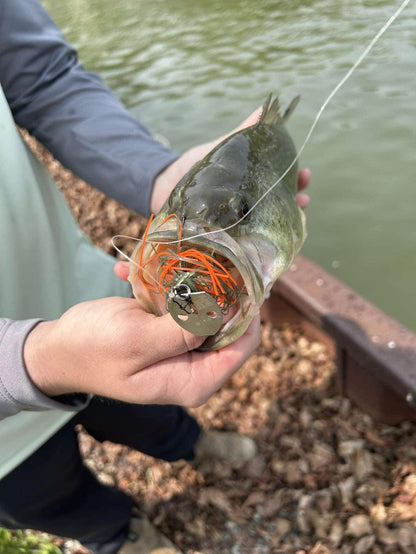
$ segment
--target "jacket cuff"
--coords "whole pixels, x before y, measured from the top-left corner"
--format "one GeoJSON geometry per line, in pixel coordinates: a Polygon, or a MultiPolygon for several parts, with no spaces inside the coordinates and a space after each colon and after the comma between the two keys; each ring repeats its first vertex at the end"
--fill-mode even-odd
{"type": "Polygon", "coordinates": [[[0,319],[0,418],[9,416],[24,410],[50,410],[55,409],[74,412],[83,408],[88,404],[90,396],[86,394],[70,394],[61,396],[54,399],[47,396],[38,389],[29,376],[24,363],[23,350],[27,336],[36,325],[42,321],[41,319],[33,319],[18,321],[7,319],[0,319]]]}

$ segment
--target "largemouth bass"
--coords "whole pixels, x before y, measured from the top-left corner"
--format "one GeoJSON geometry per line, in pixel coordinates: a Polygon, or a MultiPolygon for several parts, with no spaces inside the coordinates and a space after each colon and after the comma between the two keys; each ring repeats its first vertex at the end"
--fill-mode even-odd
{"type": "MultiPolygon", "coordinates": [[[[191,291],[205,291],[213,297],[225,317],[225,321],[214,335],[208,337],[202,346],[202,350],[218,349],[234,341],[243,334],[267,297],[274,282],[290,265],[304,242],[306,235],[304,214],[296,202],[298,168],[296,163],[287,171],[296,157],[295,146],[285,126],[285,122],[297,104],[298,98],[294,99],[284,114],[280,116],[279,101],[269,96],[257,123],[229,136],[214,148],[179,181],[161,210],[147,228],[143,241],[133,253],[129,279],[135,296],[147,311],[160,315],[167,312],[167,304],[171,288],[183,284],[191,291]],[[256,205],[257,201],[269,190],[268,194],[256,205]],[[275,185],[283,174],[283,179],[275,185]]],[[[183,305],[184,319],[195,311],[190,300],[187,306],[183,305]]]]}

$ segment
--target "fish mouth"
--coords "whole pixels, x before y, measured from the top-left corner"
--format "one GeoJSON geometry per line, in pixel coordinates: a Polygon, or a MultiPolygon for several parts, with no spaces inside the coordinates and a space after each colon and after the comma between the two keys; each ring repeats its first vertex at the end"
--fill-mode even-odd
{"type": "Polygon", "coordinates": [[[146,311],[162,316],[168,312],[167,301],[170,289],[179,283],[185,283],[193,290],[206,292],[214,298],[223,314],[223,323],[217,332],[207,338],[199,349],[205,351],[218,349],[233,342],[245,332],[253,318],[257,314],[264,299],[265,292],[262,278],[243,247],[225,231],[208,229],[188,221],[178,230],[178,221],[173,218],[161,220],[158,215],[148,228],[141,244],[137,246],[131,257],[129,280],[135,297],[146,311]],[[210,266],[215,271],[213,276],[210,266]]]}

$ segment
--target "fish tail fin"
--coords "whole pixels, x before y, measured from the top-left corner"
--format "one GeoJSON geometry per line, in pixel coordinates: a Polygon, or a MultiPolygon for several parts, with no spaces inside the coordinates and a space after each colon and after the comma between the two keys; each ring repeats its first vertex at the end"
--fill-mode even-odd
{"type": "Polygon", "coordinates": [[[260,117],[258,123],[269,124],[277,124],[281,119],[284,123],[287,120],[296,107],[300,99],[300,96],[295,97],[292,101],[289,106],[284,113],[282,118],[280,114],[280,105],[278,96],[272,99],[272,94],[269,95],[264,104],[262,112],[260,117]]]}

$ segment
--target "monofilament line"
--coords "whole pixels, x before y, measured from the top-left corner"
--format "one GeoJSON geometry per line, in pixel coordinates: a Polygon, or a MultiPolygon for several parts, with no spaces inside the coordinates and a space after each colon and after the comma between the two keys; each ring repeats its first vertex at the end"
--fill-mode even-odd
{"type": "MultiPolygon", "coordinates": [[[[187,241],[204,236],[222,231],[226,231],[240,224],[257,206],[283,179],[296,163],[310,139],[313,132],[322,114],[334,96],[350,77],[366,57],[374,46],[385,32],[397,18],[409,3],[411,0],[404,0],[395,13],[391,16],[377,33],[350,69],[328,96],[320,108],[303,143],[294,159],[285,171],[276,182],[271,185],[270,187],[238,221],[226,227],[198,234],[181,239],[187,241]]],[[[172,241],[167,244],[174,244],[180,241],[172,241]]]]}
{"type": "Polygon", "coordinates": [[[153,276],[150,271],[143,267],[134,260],[120,249],[115,243],[115,239],[122,238],[132,240],[138,242],[142,242],[142,239],[137,238],[125,235],[116,235],[111,238],[111,243],[114,249],[128,261],[133,264],[139,269],[148,274],[147,276],[157,284],[159,283],[153,276]]]}

